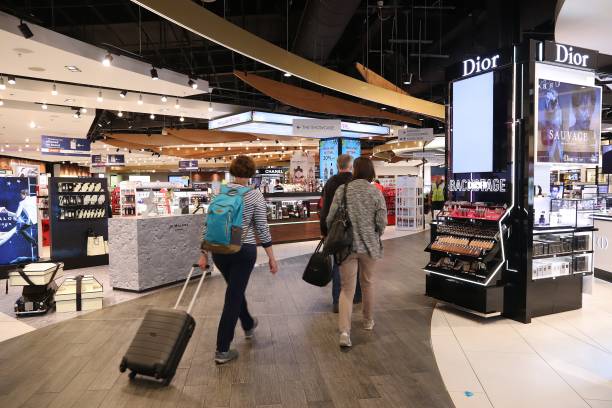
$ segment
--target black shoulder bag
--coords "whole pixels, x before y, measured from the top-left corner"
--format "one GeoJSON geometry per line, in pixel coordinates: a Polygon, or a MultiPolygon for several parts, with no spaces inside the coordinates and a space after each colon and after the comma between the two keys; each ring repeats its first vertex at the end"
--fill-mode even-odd
{"type": "Polygon", "coordinates": [[[304,271],[302,278],[304,281],[315,286],[324,287],[332,280],[332,268],[331,257],[324,254],[320,251],[323,244],[324,240],[321,240],[318,245],[315,251],[311,257],[304,271]]]}
{"type": "Polygon", "coordinates": [[[328,231],[323,248],[323,253],[326,255],[335,255],[337,261],[342,260],[338,258],[346,258],[346,256],[339,256],[342,254],[347,255],[352,247],[353,241],[353,230],[348,211],[347,193],[349,182],[347,182],[344,187],[342,202],[337,210],[333,220],[328,230],[328,231]]]}

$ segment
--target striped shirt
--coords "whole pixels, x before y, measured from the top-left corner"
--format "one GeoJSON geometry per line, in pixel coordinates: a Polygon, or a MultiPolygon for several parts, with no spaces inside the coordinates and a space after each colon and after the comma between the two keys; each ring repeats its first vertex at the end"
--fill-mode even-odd
{"type": "MultiPolygon", "coordinates": [[[[262,193],[258,189],[254,189],[243,195],[243,211],[242,234],[242,244],[257,244],[256,235],[263,247],[268,247],[272,245],[272,240],[267,220],[267,207],[262,193]]],[[[234,188],[241,188],[245,186],[233,183],[228,183],[227,187],[234,188]]],[[[206,233],[206,223],[204,223],[204,236],[206,233]]]]}

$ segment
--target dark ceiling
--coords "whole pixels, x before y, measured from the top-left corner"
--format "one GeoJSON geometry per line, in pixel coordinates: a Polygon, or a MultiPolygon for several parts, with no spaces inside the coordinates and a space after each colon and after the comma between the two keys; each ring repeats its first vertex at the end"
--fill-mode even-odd
{"type": "MultiPolygon", "coordinates": [[[[253,33],[277,45],[342,73],[358,77],[355,62],[362,63],[408,91],[412,95],[445,104],[447,83],[444,72],[447,67],[467,57],[492,50],[505,48],[528,38],[553,39],[555,0],[385,0],[217,0],[212,3],[195,2],[253,33]]],[[[280,72],[201,38],[141,8],[128,0],[0,0],[0,9],[24,19],[86,42],[105,48],[114,53],[129,55],[152,64],[208,80],[215,89],[213,100],[273,110],[288,110],[234,78],[233,70],[238,69],[293,83],[310,89],[320,89],[295,77],[285,79],[280,72]]]]}

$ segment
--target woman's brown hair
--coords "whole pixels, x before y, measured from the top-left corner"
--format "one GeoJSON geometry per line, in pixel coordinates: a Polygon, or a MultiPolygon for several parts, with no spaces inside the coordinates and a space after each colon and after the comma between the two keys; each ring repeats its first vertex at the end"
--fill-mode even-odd
{"type": "Polygon", "coordinates": [[[254,176],[256,171],[256,166],[254,161],[249,156],[240,155],[232,161],[229,170],[231,175],[238,178],[250,178],[254,176]]]}
{"type": "Polygon", "coordinates": [[[376,176],[373,163],[369,158],[360,157],[355,159],[353,163],[353,179],[364,179],[368,181],[368,182],[372,182],[376,176]]]}

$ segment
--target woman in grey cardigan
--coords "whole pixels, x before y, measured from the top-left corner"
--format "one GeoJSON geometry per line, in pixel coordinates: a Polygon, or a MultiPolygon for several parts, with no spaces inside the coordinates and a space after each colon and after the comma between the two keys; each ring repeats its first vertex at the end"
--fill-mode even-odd
{"type": "Polygon", "coordinates": [[[373,276],[375,272],[377,260],[381,258],[383,253],[381,238],[386,226],[387,212],[385,201],[381,192],[371,184],[375,176],[374,167],[372,161],[366,158],[357,158],[353,164],[353,181],[338,188],[335,194],[326,222],[330,226],[338,209],[342,204],[344,189],[347,188],[347,204],[349,217],[353,228],[353,243],[350,255],[340,266],[341,284],[341,291],[339,303],[339,327],[340,335],[339,342],[341,347],[352,347],[350,336],[352,309],[353,305],[352,301],[356,287],[358,270],[363,297],[363,313],[364,321],[363,326],[365,330],[372,330],[374,326],[372,311],[373,305],[373,276]]]}

